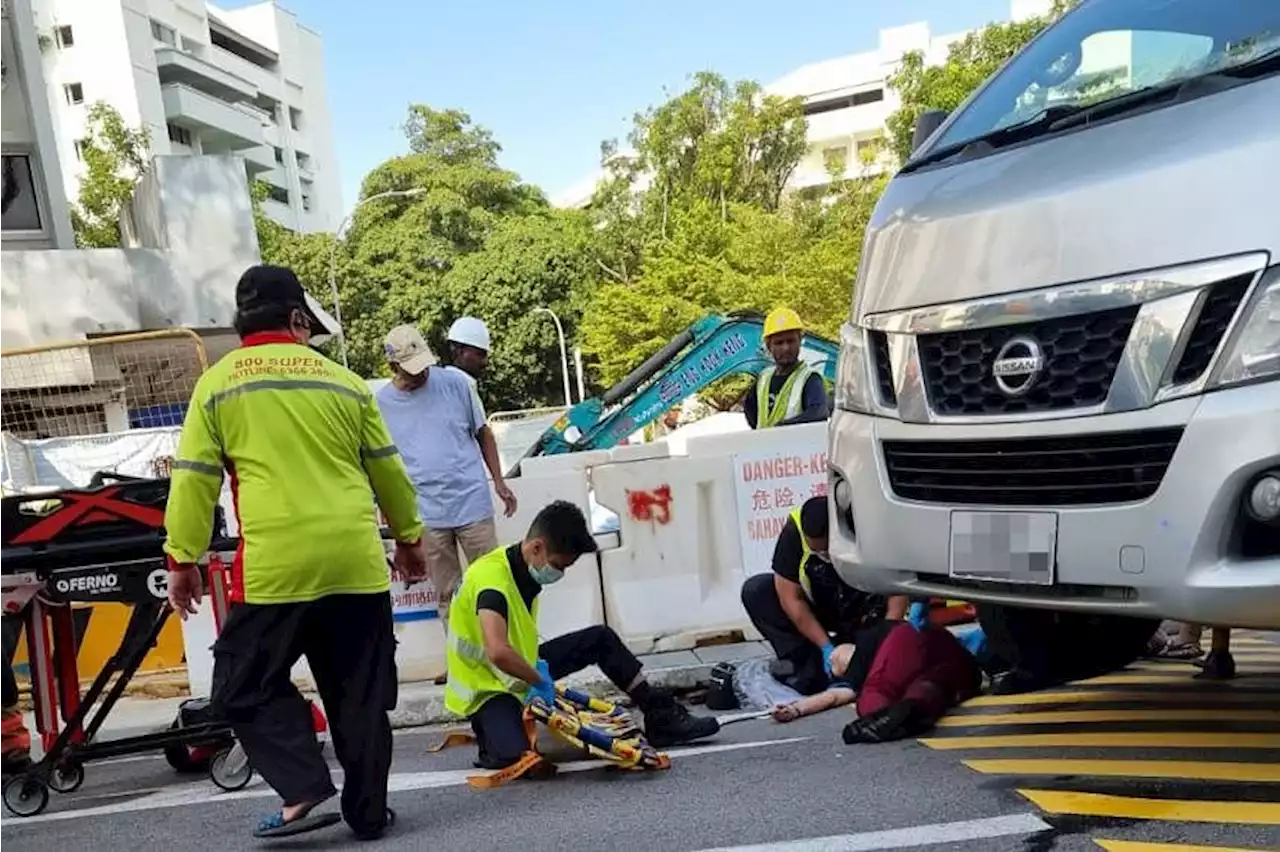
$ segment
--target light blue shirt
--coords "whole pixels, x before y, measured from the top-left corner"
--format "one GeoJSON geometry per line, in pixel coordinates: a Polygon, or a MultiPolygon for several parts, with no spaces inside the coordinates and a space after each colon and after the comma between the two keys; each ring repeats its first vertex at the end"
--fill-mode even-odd
{"type": "Polygon", "coordinates": [[[411,391],[403,391],[390,382],[377,392],[377,402],[417,492],[419,510],[425,526],[436,529],[454,529],[489,519],[495,514],[477,434],[485,424],[485,418],[468,381],[456,371],[431,367],[424,387],[411,391]]]}

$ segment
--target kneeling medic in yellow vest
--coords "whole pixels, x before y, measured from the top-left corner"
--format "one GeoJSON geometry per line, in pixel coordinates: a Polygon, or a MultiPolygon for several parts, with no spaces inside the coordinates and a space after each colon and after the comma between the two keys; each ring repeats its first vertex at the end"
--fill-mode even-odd
{"type": "Polygon", "coordinates": [[[554,681],[595,664],[613,683],[626,692],[644,715],[646,739],[659,749],[711,736],[720,730],[716,719],[694,716],[668,692],[648,684],[640,663],[610,627],[600,625],[569,633],[539,644],[537,631],[538,599],[544,587],[559,581],[580,556],[596,552],[596,544],[581,510],[572,503],[557,501],[540,510],[523,541],[481,557],[469,567],[449,612],[447,710],[469,720],[478,742],[478,768],[501,770],[518,763],[530,747],[523,717],[525,704],[537,697],[554,704],[554,681]]]}

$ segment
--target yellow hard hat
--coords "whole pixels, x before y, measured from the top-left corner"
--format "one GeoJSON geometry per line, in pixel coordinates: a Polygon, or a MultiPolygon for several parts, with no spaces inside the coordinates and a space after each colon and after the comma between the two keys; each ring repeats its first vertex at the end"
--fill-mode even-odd
{"type": "Polygon", "coordinates": [[[791,331],[804,332],[804,327],[800,317],[796,311],[786,307],[777,307],[768,314],[764,322],[763,337],[768,338],[776,334],[791,331]]]}

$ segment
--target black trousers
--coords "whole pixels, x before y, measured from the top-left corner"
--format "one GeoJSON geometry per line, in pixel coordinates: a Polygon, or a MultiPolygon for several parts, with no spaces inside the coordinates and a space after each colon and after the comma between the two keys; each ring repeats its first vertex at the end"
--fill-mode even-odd
{"type": "MultiPolygon", "coordinates": [[[[631,689],[643,666],[610,627],[598,625],[563,635],[543,643],[539,648],[539,658],[547,662],[552,678],[557,680],[596,664],[610,681],[624,691],[631,689]]],[[[522,719],[523,703],[517,696],[503,693],[490,699],[469,719],[479,745],[480,765],[486,768],[501,768],[517,761],[528,747],[522,719]]]]}
{"type": "Polygon", "coordinates": [[[16,706],[19,701],[19,692],[13,668],[13,662],[23,627],[22,614],[7,614],[2,617],[3,661],[3,695],[2,699],[3,707],[7,709],[16,706]]]}
{"type": "Polygon", "coordinates": [[[376,830],[385,824],[387,788],[392,752],[392,736],[387,712],[395,707],[397,696],[394,625],[389,593],[333,595],[308,603],[265,605],[235,604],[214,647],[213,707],[231,723],[253,766],[290,806],[329,797],[336,791],[316,738],[310,706],[290,680],[291,667],[305,655],[327,714],[336,755],[344,771],[342,816],[357,831],[376,830]]]}
{"type": "MultiPolygon", "coordinates": [[[[778,659],[791,664],[791,673],[782,678],[785,683],[806,696],[826,689],[828,681],[824,668],[821,650],[801,634],[783,608],[777,593],[772,572],[755,574],[747,579],[741,591],[741,600],[748,615],[754,625],[771,645],[778,659]]],[[[833,642],[851,641],[853,630],[851,625],[829,624],[815,612],[815,617],[826,631],[833,636],[833,642]]]]}

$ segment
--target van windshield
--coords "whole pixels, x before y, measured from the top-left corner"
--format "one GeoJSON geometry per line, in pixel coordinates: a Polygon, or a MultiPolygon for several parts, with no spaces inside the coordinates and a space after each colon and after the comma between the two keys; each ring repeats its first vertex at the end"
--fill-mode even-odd
{"type": "MultiPolygon", "coordinates": [[[[920,152],[925,157],[1010,128],[1036,123],[1040,116],[1053,116],[1106,103],[1140,91],[1162,89],[1195,77],[1227,72],[1273,54],[1280,46],[1280,3],[1275,0],[1087,0],[1064,17],[1020,53],[973,99],[927,150],[920,152]]],[[[1055,130],[1054,122],[1044,122],[1044,134],[1055,130]]]]}

